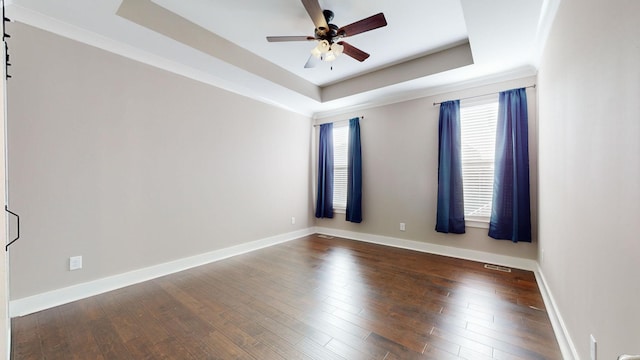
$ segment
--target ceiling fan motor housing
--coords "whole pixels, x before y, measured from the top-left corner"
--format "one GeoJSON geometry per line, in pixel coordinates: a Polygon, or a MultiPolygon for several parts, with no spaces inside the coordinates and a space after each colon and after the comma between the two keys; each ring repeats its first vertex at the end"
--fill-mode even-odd
{"type": "Polygon", "coordinates": [[[315,29],[316,39],[321,40],[326,40],[330,42],[328,43],[333,43],[334,37],[337,37],[339,28],[337,25],[329,23],[333,20],[334,16],[333,11],[329,10],[323,10],[323,14],[326,21],[329,27],[329,30],[323,27],[315,29]]]}

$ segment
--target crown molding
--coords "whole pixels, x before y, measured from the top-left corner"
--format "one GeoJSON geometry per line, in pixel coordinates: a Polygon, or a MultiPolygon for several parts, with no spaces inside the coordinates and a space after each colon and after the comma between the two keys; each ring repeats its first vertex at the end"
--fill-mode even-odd
{"type": "Polygon", "coordinates": [[[313,113],[312,119],[317,120],[324,119],[330,117],[348,114],[355,112],[413,100],[431,97],[446,97],[447,94],[459,91],[471,89],[505,82],[521,80],[537,76],[537,69],[531,66],[526,66],[508,71],[454,83],[409,90],[389,95],[379,97],[370,101],[364,102],[351,106],[340,107],[339,109],[313,113]]]}

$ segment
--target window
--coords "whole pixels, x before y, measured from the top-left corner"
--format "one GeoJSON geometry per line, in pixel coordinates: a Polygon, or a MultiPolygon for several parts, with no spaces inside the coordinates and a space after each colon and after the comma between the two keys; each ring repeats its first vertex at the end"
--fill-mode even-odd
{"type": "Polygon", "coordinates": [[[495,96],[488,100],[468,102],[461,104],[460,114],[461,128],[462,163],[464,203],[464,211],[465,219],[472,221],[488,222],[491,216],[494,170],[495,144],[498,108],[498,100],[495,96]]]}
{"type": "Polygon", "coordinates": [[[334,159],[334,177],[333,200],[333,208],[339,210],[346,210],[347,194],[348,156],[348,137],[349,129],[348,124],[342,125],[338,125],[334,124],[333,131],[334,159]]]}

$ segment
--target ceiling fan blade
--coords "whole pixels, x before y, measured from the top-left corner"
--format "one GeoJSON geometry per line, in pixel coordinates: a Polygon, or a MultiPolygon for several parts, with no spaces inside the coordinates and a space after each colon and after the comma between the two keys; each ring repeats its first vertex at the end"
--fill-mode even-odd
{"type": "Polygon", "coordinates": [[[369,17],[345,26],[338,29],[338,34],[344,37],[351,36],[385,26],[387,25],[386,19],[383,13],[379,13],[369,17]]]}
{"type": "Polygon", "coordinates": [[[308,60],[304,66],[304,68],[313,68],[317,66],[320,62],[321,60],[312,55],[311,54],[308,60]]]}
{"type": "Polygon", "coordinates": [[[279,42],[298,41],[306,41],[315,40],[315,38],[310,36],[267,36],[266,38],[268,42],[279,42]]]}
{"type": "Polygon", "coordinates": [[[341,45],[345,48],[343,48],[343,53],[353,58],[358,61],[362,62],[368,58],[371,55],[367,53],[343,41],[341,41],[337,43],[341,45]]]}
{"type": "Polygon", "coordinates": [[[316,28],[322,33],[326,32],[329,28],[321,7],[320,6],[318,0],[301,0],[307,12],[311,18],[316,28]]]}

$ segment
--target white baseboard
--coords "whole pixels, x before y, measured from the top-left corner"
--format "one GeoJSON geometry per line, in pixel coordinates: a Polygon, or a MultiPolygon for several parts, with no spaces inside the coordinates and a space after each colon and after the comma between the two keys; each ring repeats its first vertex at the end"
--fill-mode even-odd
{"type": "Polygon", "coordinates": [[[541,268],[538,266],[537,270],[535,271],[536,279],[548,313],[556,338],[558,342],[564,359],[567,360],[580,360],[577,350],[569,334],[556,302],[549,288],[541,268]]]}
{"type": "Polygon", "coordinates": [[[317,233],[346,238],[366,242],[417,251],[446,256],[504,266],[531,271],[537,271],[537,262],[531,259],[527,259],[472,250],[410,240],[382,236],[321,227],[315,227],[317,233]]]}
{"type": "Polygon", "coordinates": [[[315,233],[314,227],[274,236],[210,252],[124,273],[80,284],[10,301],[9,306],[9,313],[10,317],[22,316],[96,295],[145,281],[238,255],[289,241],[315,233]]]}

